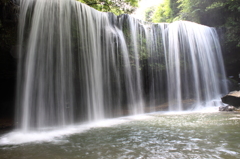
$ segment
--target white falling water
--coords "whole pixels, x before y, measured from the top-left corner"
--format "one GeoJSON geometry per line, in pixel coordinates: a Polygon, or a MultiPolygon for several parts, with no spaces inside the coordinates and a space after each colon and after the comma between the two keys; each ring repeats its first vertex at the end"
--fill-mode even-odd
{"type": "Polygon", "coordinates": [[[17,105],[18,109],[17,120],[21,129],[25,131],[47,127],[59,127],[83,121],[94,121],[118,116],[140,114],[146,112],[146,108],[151,111],[156,111],[155,107],[163,103],[169,103],[169,110],[184,110],[184,101],[192,99],[196,106],[202,105],[227,91],[226,83],[221,83],[225,76],[221,53],[217,35],[214,29],[194,23],[181,21],[170,24],[146,24],[127,15],[116,16],[110,13],[102,13],[74,0],[22,0],[20,4],[21,8],[19,30],[19,40],[21,47],[20,51],[21,57],[19,64],[18,77],[17,105]]]}
{"type": "Polygon", "coordinates": [[[225,73],[223,67],[223,61],[221,56],[221,52],[215,29],[204,26],[197,25],[191,22],[184,22],[181,21],[172,23],[168,26],[167,45],[166,57],[168,80],[168,90],[169,110],[182,110],[183,108],[182,101],[188,99],[195,99],[195,106],[203,105],[205,101],[210,101],[210,100],[218,97],[221,92],[227,92],[227,88],[226,84],[221,85],[218,75],[219,77],[221,75],[225,77],[225,73]]]}

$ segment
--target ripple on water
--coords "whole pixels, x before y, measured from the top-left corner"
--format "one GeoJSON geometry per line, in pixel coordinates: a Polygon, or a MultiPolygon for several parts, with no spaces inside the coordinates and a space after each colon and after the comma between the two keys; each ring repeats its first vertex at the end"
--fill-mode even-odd
{"type": "Polygon", "coordinates": [[[227,158],[231,159],[238,158],[240,152],[239,147],[239,143],[240,139],[239,134],[240,131],[239,122],[233,120],[236,116],[232,114],[210,113],[210,114],[195,113],[191,114],[181,114],[173,115],[161,114],[153,115],[151,114],[149,118],[139,119],[129,119],[122,123],[117,125],[106,126],[88,127],[83,131],[79,129],[74,129],[74,133],[57,137],[44,142],[33,142],[16,145],[0,145],[0,158],[16,158],[20,156],[23,158],[44,158],[48,159],[53,158],[100,158],[104,159],[121,158],[170,158],[227,158]]]}

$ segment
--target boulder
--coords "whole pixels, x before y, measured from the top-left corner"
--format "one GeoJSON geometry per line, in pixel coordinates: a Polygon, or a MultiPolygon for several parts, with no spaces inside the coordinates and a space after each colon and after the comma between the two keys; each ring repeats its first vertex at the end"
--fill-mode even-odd
{"type": "Polygon", "coordinates": [[[235,107],[238,108],[240,107],[240,91],[235,91],[231,92],[220,99],[222,99],[222,102],[235,107]]]}

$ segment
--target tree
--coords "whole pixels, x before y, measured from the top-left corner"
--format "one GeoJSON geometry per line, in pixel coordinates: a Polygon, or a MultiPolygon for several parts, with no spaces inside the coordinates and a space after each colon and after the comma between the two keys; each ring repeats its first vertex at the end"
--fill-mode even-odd
{"type": "MultiPolygon", "coordinates": [[[[177,16],[178,15],[180,10],[179,11],[177,0],[164,0],[164,2],[158,6],[157,7],[154,11],[151,19],[152,21],[152,22],[156,23],[163,22],[170,22],[174,21],[174,20],[177,16]]],[[[144,13],[146,14],[149,12],[144,13]]]]}
{"type": "Polygon", "coordinates": [[[111,12],[117,15],[124,14],[124,13],[129,14],[135,11],[138,6],[138,0],[77,0],[88,5],[91,7],[95,8],[97,10],[105,12],[111,12]]]}
{"type": "Polygon", "coordinates": [[[157,8],[153,14],[152,20],[154,23],[165,22],[170,22],[172,21],[172,17],[171,15],[172,11],[170,7],[170,0],[165,0],[164,3],[160,4],[157,8]]]}
{"type": "Polygon", "coordinates": [[[152,18],[154,13],[156,9],[156,7],[154,6],[147,8],[145,12],[145,14],[144,21],[148,22],[152,22],[152,18]]]}

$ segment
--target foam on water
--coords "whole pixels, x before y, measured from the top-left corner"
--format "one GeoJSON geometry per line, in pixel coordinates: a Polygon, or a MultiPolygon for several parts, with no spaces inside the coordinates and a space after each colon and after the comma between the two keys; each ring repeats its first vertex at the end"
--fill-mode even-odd
{"type": "Polygon", "coordinates": [[[92,128],[107,127],[115,126],[121,124],[134,120],[145,120],[149,119],[153,117],[146,114],[141,114],[139,115],[129,116],[111,119],[107,119],[95,122],[93,122],[82,124],[74,125],[62,128],[51,128],[53,129],[47,128],[47,130],[43,128],[41,130],[35,131],[29,131],[25,132],[21,130],[15,130],[11,132],[0,137],[0,145],[12,145],[29,143],[34,142],[54,142],[65,136],[68,136],[73,134],[86,132],[92,128]]]}
{"type": "Polygon", "coordinates": [[[158,118],[155,116],[164,115],[181,115],[194,113],[199,112],[204,113],[208,113],[217,112],[218,107],[208,107],[208,108],[204,110],[194,111],[167,111],[151,113],[135,115],[111,119],[101,120],[102,121],[88,123],[73,125],[67,127],[59,128],[51,128],[53,129],[48,128],[46,129],[42,128],[41,130],[35,131],[27,131],[27,132],[20,130],[15,130],[0,137],[0,145],[19,145],[29,143],[55,142],[63,141],[62,140],[64,137],[69,136],[75,134],[83,133],[93,128],[110,127],[132,121],[139,121],[150,120],[154,118],[158,118]]]}

